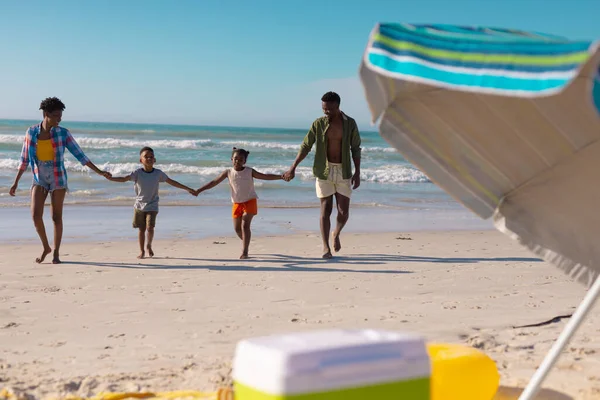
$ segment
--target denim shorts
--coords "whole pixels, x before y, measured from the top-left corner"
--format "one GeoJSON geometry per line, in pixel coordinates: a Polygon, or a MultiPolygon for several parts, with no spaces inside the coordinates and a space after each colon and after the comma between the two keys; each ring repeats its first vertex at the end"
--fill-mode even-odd
{"type": "Polygon", "coordinates": [[[37,161],[38,173],[38,181],[33,180],[32,186],[39,186],[43,187],[46,191],[51,192],[55,190],[63,189],[67,189],[67,186],[58,186],[54,177],[54,161],[37,161]]]}

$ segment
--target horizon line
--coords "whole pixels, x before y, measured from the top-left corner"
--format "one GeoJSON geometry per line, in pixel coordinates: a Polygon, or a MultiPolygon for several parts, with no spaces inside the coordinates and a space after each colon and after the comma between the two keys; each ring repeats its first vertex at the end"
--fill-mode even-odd
{"type": "MultiPolygon", "coordinates": [[[[90,123],[103,124],[143,125],[150,126],[155,125],[170,126],[179,127],[177,126],[189,127],[223,128],[243,128],[258,129],[281,130],[289,130],[308,131],[309,128],[270,127],[247,125],[222,125],[206,124],[208,125],[185,123],[164,123],[142,122],[105,121],[82,120],[74,119],[70,119],[66,122],[90,123]]],[[[37,123],[41,121],[40,119],[18,118],[0,118],[0,121],[20,121],[37,123]]],[[[378,129],[372,130],[367,129],[362,131],[365,132],[378,133],[378,129]]]]}

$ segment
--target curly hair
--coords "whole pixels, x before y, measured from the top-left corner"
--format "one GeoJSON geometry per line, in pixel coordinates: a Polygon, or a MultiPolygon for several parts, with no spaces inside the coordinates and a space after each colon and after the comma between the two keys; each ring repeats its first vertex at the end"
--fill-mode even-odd
{"type": "Polygon", "coordinates": [[[326,103],[331,102],[335,103],[339,105],[341,101],[341,100],[340,96],[336,93],[332,91],[329,91],[322,96],[321,101],[326,102],[326,103]]]}
{"type": "Polygon", "coordinates": [[[65,107],[66,108],[64,104],[61,100],[56,97],[48,97],[41,102],[39,109],[49,113],[53,112],[57,110],[64,111],[65,107]]]}
{"type": "Polygon", "coordinates": [[[250,153],[250,152],[244,149],[233,147],[232,153],[231,157],[234,158],[233,157],[236,153],[242,156],[246,161],[248,157],[250,153]]]}

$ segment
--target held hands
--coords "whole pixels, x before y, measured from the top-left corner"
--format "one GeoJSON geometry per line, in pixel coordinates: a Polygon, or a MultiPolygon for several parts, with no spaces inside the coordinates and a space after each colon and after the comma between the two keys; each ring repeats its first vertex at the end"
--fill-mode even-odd
{"type": "Polygon", "coordinates": [[[291,169],[284,173],[282,177],[284,181],[289,182],[295,177],[295,170],[293,169],[291,169]]]}
{"type": "Polygon", "coordinates": [[[188,189],[190,190],[187,190],[190,194],[196,197],[197,197],[199,193],[198,191],[193,189],[188,189]]]}
{"type": "Polygon", "coordinates": [[[104,176],[107,179],[111,180],[112,176],[112,174],[108,171],[100,171],[100,175],[104,176]]]}

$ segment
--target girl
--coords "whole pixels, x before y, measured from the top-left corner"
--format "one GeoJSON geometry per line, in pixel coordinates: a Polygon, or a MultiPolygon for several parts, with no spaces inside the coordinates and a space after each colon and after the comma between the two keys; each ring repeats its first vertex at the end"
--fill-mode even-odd
{"type": "Polygon", "coordinates": [[[33,222],[43,246],[42,254],[36,259],[36,263],[42,263],[47,255],[52,252],[47,236],[43,220],[44,205],[47,197],[50,193],[51,201],[52,218],[54,225],[54,250],[52,264],[60,264],[60,248],[63,232],[63,208],[67,187],[67,173],[64,162],[64,155],[67,150],[83,165],[106,178],[111,178],[110,172],[100,170],[83,152],[68,129],[59,126],[65,106],[60,99],[53,97],[42,101],[39,109],[43,111],[43,118],[42,122],[31,127],[26,131],[19,163],[18,171],[13,184],[9,191],[10,196],[15,196],[17,191],[19,182],[24,172],[30,165],[33,175],[33,180],[31,190],[31,206],[33,222]]]}
{"type": "Polygon", "coordinates": [[[232,208],[232,214],[235,232],[243,242],[243,249],[240,259],[247,259],[251,233],[250,227],[252,219],[258,213],[257,200],[257,195],[254,186],[254,178],[264,180],[283,180],[283,175],[267,174],[263,174],[253,169],[245,166],[249,152],[243,149],[238,149],[234,147],[231,158],[233,167],[224,171],[215,179],[197,190],[197,194],[210,189],[218,185],[226,178],[228,178],[231,192],[232,208]]]}

